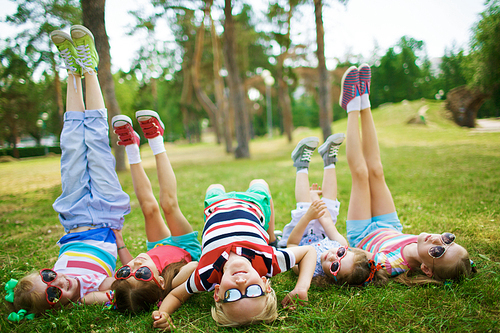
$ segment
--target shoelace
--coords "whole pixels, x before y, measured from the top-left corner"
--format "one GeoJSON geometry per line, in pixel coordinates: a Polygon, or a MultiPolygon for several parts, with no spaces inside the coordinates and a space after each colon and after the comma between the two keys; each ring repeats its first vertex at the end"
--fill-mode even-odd
{"type": "Polygon", "coordinates": [[[150,119],[144,121],[140,121],[139,123],[145,135],[153,135],[158,133],[159,126],[152,120],[154,118],[150,118],[150,119]]]}
{"type": "Polygon", "coordinates": [[[77,59],[76,60],[79,65],[85,70],[92,75],[96,73],[92,67],[92,61],[90,51],[90,47],[87,45],[81,45],[76,47],[76,50],[79,58],[77,59]]]}
{"type": "Polygon", "coordinates": [[[332,145],[330,148],[330,150],[328,156],[331,157],[336,157],[338,153],[339,147],[339,145],[332,145]]]}
{"type": "Polygon", "coordinates": [[[63,50],[60,50],[60,54],[64,61],[65,65],[63,66],[58,66],[55,68],[60,69],[64,69],[69,70],[71,75],[73,76],[73,80],[75,91],[76,93],[77,91],[75,74],[77,70],[73,62],[73,60],[75,60],[72,56],[68,48],[67,48],[63,50]]]}
{"type": "Polygon", "coordinates": [[[301,161],[302,160],[310,162],[311,157],[314,150],[306,147],[303,152],[301,157],[301,161]]]}
{"type": "Polygon", "coordinates": [[[123,144],[133,141],[133,135],[131,131],[126,127],[128,126],[122,126],[119,128],[114,129],[114,133],[118,135],[120,140],[118,144],[120,145],[121,142],[125,143],[123,144]]]}

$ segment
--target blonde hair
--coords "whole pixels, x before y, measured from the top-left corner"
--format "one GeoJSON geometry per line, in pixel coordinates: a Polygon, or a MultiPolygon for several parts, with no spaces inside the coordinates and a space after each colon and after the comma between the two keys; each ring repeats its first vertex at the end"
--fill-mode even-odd
{"type": "Polygon", "coordinates": [[[433,276],[429,277],[423,273],[420,269],[416,269],[408,271],[394,278],[395,281],[409,286],[430,284],[441,285],[447,280],[452,280],[457,281],[465,277],[465,278],[477,272],[476,268],[472,266],[467,251],[465,251],[465,255],[457,260],[456,264],[451,266],[442,266],[438,265],[433,268],[433,276]]]}
{"type": "Polygon", "coordinates": [[[13,307],[16,312],[22,309],[26,310],[29,315],[29,313],[40,314],[46,310],[50,308],[48,302],[44,302],[45,296],[43,293],[36,292],[33,290],[35,286],[32,279],[36,277],[37,273],[33,273],[25,277],[20,280],[14,289],[14,298],[13,307]]]}
{"type": "Polygon", "coordinates": [[[275,292],[272,288],[271,291],[264,296],[266,300],[265,302],[265,306],[261,313],[255,316],[248,322],[243,323],[235,321],[231,319],[224,313],[221,302],[216,302],[214,307],[212,307],[211,312],[213,318],[220,326],[231,327],[239,326],[256,323],[261,321],[267,323],[274,321],[278,316],[277,307],[277,300],[275,292]]]}

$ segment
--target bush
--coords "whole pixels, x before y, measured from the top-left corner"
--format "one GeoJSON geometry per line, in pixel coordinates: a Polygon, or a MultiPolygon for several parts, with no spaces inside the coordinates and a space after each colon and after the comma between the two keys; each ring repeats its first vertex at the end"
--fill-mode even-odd
{"type": "MultiPolygon", "coordinates": [[[[44,156],[46,153],[46,148],[48,149],[48,153],[62,154],[61,153],[61,148],[58,146],[53,146],[51,147],[33,147],[21,148],[17,148],[19,154],[19,158],[33,157],[40,156],[44,156]]],[[[14,149],[12,148],[9,148],[5,149],[0,149],[0,156],[8,156],[15,157],[14,154],[14,149]]]]}

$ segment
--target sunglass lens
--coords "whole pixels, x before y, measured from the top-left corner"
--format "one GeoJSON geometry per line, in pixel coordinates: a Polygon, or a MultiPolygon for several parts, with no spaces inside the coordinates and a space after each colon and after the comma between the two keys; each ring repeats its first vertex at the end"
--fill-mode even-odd
{"type": "Polygon", "coordinates": [[[338,271],[340,267],[340,262],[337,261],[332,263],[330,269],[332,273],[334,273],[338,271]]]}
{"type": "Polygon", "coordinates": [[[448,245],[454,242],[455,238],[455,235],[451,233],[443,233],[441,237],[442,237],[442,239],[443,243],[448,245]]]}
{"type": "Polygon", "coordinates": [[[53,303],[57,303],[61,297],[62,296],[62,292],[60,288],[53,286],[51,286],[46,289],[47,298],[49,302],[53,303]]]}
{"type": "Polygon", "coordinates": [[[262,295],[264,293],[259,285],[252,285],[247,288],[246,293],[247,297],[258,297],[262,295]]]}
{"type": "Polygon", "coordinates": [[[57,273],[52,270],[48,269],[43,269],[45,270],[42,270],[40,274],[41,274],[42,279],[45,283],[49,283],[53,281],[57,277],[57,273]]]}
{"type": "Polygon", "coordinates": [[[128,266],[122,266],[116,273],[116,278],[127,278],[130,274],[130,267],[128,266]]]}
{"type": "Polygon", "coordinates": [[[137,279],[147,281],[151,280],[152,274],[151,270],[147,267],[140,267],[135,273],[136,280],[137,279]]]}
{"type": "Polygon", "coordinates": [[[345,247],[340,247],[337,252],[337,256],[338,258],[342,258],[346,253],[346,251],[347,251],[345,247]]]}
{"type": "Polygon", "coordinates": [[[241,298],[241,293],[239,290],[235,289],[230,289],[226,291],[224,295],[224,300],[227,302],[232,302],[237,300],[241,298]]]}
{"type": "Polygon", "coordinates": [[[429,255],[434,258],[438,258],[442,256],[447,248],[440,246],[434,246],[430,248],[429,249],[429,255]]]}

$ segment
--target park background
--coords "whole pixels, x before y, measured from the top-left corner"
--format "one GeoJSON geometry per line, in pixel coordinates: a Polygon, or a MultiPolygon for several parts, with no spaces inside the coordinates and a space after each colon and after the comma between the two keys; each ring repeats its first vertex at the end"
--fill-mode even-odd
{"type": "MultiPolygon", "coordinates": [[[[105,96],[109,108],[111,99],[117,102],[111,111],[133,116],[135,110],[157,109],[166,125],[166,147],[178,179],[179,204],[197,231],[202,229],[202,199],[206,187],[213,182],[223,183],[227,189],[244,190],[252,178],[265,178],[269,183],[276,202],[278,229],[285,225],[294,206],[294,171],[289,155],[300,138],[313,135],[323,138],[329,133],[345,131],[345,114],[337,104],[341,75],[348,66],[369,62],[373,70],[372,101],[387,180],[406,233],[451,231],[457,235],[457,242],[465,246],[478,266],[479,274],[469,280],[440,287],[431,286],[409,288],[393,283],[384,288],[311,288],[309,304],[293,312],[281,309],[276,323],[233,329],[239,331],[444,331],[498,331],[499,268],[500,138],[498,133],[457,125],[459,114],[450,111],[447,94],[460,86],[471,96],[484,96],[474,115],[480,118],[498,117],[499,47],[499,1],[486,2],[482,14],[471,28],[471,38],[467,47],[452,47],[436,62],[427,56],[424,41],[405,36],[387,50],[375,52],[372,58],[346,52],[331,70],[323,66],[315,43],[297,45],[287,35],[287,19],[293,17],[299,22],[304,6],[312,7],[320,1],[290,1],[270,2],[268,22],[255,22],[254,9],[243,1],[233,1],[236,72],[228,67],[223,22],[214,20],[216,34],[212,34],[209,18],[203,19],[207,2],[151,1],[157,10],[150,18],[137,11],[135,24],[130,31],[144,31],[146,35],[130,70],[111,73],[111,67],[103,66],[103,54],[99,74],[102,86],[113,85],[113,94],[105,96]],[[176,39],[167,43],[155,40],[155,27],[166,20],[176,39]],[[227,82],[232,74],[241,84],[240,102],[228,103],[239,93],[227,82]],[[201,31],[205,33],[204,44],[199,44],[201,31]],[[220,123],[218,136],[215,123],[220,123]]],[[[3,41],[0,72],[0,137],[4,164],[0,164],[1,281],[18,278],[38,268],[51,267],[58,255],[56,243],[63,231],[50,205],[60,193],[59,158],[56,147],[45,147],[43,138],[58,137],[66,81],[64,73],[55,69],[61,62],[48,40],[49,31],[82,23],[82,7],[100,3],[92,1],[48,1],[17,1],[18,11],[6,21],[20,31],[17,37],[3,41]],[[31,149],[18,147],[23,138],[32,138],[37,146],[31,149]],[[42,158],[12,158],[17,154],[46,156],[42,158]]],[[[31,322],[13,324],[6,321],[7,305],[1,305],[0,331],[49,331],[139,332],[152,329],[149,315],[126,316],[94,307],[57,312],[31,322]]],[[[132,200],[132,213],[126,217],[125,239],[133,255],[145,250],[143,220],[133,190],[124,155],[114,147],[117,156],[120,182],[132,200]]],[[[180,331],[226,331],[215,326],[209,314],[211,296],[207,294],[194,296],[173,318],[180,331]]],[[[342,203],[338,227],[344,234],[351,179],[342,147],[338,165],[339,199],[342,203]]],[[[291,272],[272,278],[280,300],[293,287],[294,276],[291,272]]],[[[156,192],[158,188],[152,155],[145,144],[142,148],[144,162],[156,192]]],[[[314,156],[310,181],[321,182],[322,166],[319,156],[314,156]]],[[[214,11],[224,12],[224,2],[214,1],[214,11]]]]}

